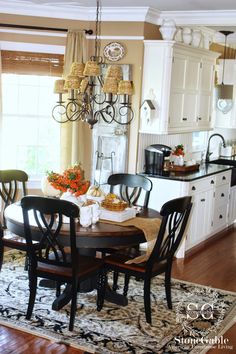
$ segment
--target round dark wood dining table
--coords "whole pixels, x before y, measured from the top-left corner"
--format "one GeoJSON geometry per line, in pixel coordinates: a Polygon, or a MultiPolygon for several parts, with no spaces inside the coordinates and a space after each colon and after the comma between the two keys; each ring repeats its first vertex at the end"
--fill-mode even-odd
{"type": "MultiPolygon", "coordinates": [[[[133,226],[122,226],[118,224],[108,223],[104,223],[101,221],[94,225],[87,227],[82,227],[78,222],[76,226],[76,240],[77,246],[80,250],[81,254],[94,254],[95,256],[96,249],[117,247],[118,246],[130,247],[146,241],[143,231],[133,226]]],[[[8,206],[5,210],[4,214],[8,230],[20,236],[24,237],[24,229],[22,208],[19,201],[8,206]]],[[[53,302],[52,309],[57,310],[64,306],[70,299],[70,293],[69,289],[67,290],[58,298],[53,302]]],[[[127,299],[122,296],[122,295],[106,291],[106,300],[122,305],[127,305],[127,299]]],[[[69,224],[64,222],[59,238],[61,243],[66,246],[69,246],[69,224]]],[[[143,208],[137,215],[137,217],[152,218],[160,218],[160,214],[156,211],[148,208],[143,208]]],[[[41,235],[36,225],[33,229],[33,237],[36,242],[39,239],[41,235]]],[[[88,291],[92,289],[91,288],[86,290],[88,291]]]]}
{"type": "MultiPolygon", "coordinates": [[[[85,248],[92,249],[113,247],[122,246],[127,246],[127,247],[141,243],[146,241],[143,231],[133,226],[123,226],[111,223],[103,223],[102,221],[88,227],[82,227],[78,222],[76,226],[76,240],[78,248],[85,248]]],[[[24,230],[22,209],[19,202],[9,205],[5,210],[4,216],[5,216],[7,227],[10,231],[20,236],[24,237],[24,230]]],[[[64,223],[59,238],[63,245],[69,245],[69,224],[64,223]]],[[[137,217],[152,218],[160,218],[160,214],[156,211],[152,209],[141,209],[141,212],[137,214],[137,217]]],[[[33,237],[36,241],[40,237],[40,233],[35,225],[35,232],[33,233],[33,237]]]]}

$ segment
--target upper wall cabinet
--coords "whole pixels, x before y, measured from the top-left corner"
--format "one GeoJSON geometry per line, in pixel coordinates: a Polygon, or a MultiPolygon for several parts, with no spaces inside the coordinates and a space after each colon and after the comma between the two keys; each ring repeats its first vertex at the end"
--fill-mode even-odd
{"type": "Polygon", "coordinates": [[[140,123],[140,132],[145,133],[161,134],[187,132],[206,130],[211,129],[212,96],[214,80],[215,61],[219,54],[205,49],[195,48],[188,45],[172,41],[144,41],[144,60],[142,90],[142,102],[150,99],[156,109],[151,119],[146,119],[146,115],[141,112],[140,123]]]}

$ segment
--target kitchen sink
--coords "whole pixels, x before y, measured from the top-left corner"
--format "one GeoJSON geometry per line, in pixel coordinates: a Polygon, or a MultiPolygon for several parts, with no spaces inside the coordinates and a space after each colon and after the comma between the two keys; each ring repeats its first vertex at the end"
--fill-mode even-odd
{"type": "Polygon", "coordinates": [[[232,186],[236,185],[236,160],[233,160],[220,158],[215,160],[209,161],[210,165],[211,164],[226,165],[235,167],[232,169],[231,180],[231,186],[232,186]]]}
{"type": "Polygon", "coordinates": [[[212,164],[216,164],[225,165],[232,166],[236,167],[236,160],[233,160],[220,158],[215,160],[210,161],[208,162],[212,164]]]}

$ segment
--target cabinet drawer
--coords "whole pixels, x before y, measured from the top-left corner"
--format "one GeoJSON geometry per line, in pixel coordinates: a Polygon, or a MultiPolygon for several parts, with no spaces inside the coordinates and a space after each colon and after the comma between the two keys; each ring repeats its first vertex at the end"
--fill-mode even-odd
{"type": "Polygon", "coordinates": [[[224,184],[230,183],[231,179],[231,170],[226,170],[228,171],[225,171],[216,175],[215,178],[216,176],[216,186],[218,186],[224,184]]]}
{"type": "Polygon", "coordinates": [[[216,207],[220,206],[220,205],[224,204],[225,206],[226,207],[229,200],[229,184],[225,184],[216,188],[215,193],[215,203],[216,207]]]}
{"type": "Polygon", "coordinates": [[[213,229],[216,230],[225,226],[227,221],[227,205],[223,205],[216,208],[215,208],[213,220],[213,229]]]}
{"type": "Polygon", "coordinates": [[[215,176],[211,176],[213,177],[198,179],[200,180],[194,181],[189,183],[189,191],[190,195],[194,195],[196,193],[207,190],[212,189],[214,188],[215,184],[215,176]]]}

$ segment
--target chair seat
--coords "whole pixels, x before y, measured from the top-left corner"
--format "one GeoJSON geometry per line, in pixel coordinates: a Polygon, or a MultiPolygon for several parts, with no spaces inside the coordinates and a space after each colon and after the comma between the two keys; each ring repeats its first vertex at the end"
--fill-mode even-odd
{"type": "MultiPolygon", "coordinates": [[[[103,261],[104,260],[91,257],[84,256],[80,256],[79,259],[78,273],[78,278],[82,278],[86,276],[87,274],[95,272],[100,268],[103,266],[103,261]]],[[[72,278],[72,268],[70,267],[64,267],[46,263],[40,262],[38,262],[37,271],[38,275],[47,273],[47,274],[59,277],[72,278]]]]}
{"type": "MultiPolygon", "coordinates": [[[[127,256],[129,255],[116,253],[109,256],[105,257],[104,261],[106,266],[110,267],[108,266],[114,267],[121,270],[123,267],[123,269],[141,273],[145,274],[146,270],[146,262],[136,264],[136,263],[127,264],[125,262],[134,258],[135,257],[131,257],[127,256]]],[[[164,271],[167,263],[166,261],[161,261],[163,262],[154,263],[152,271],[152,273],[160,273],[164,271]]]]}

